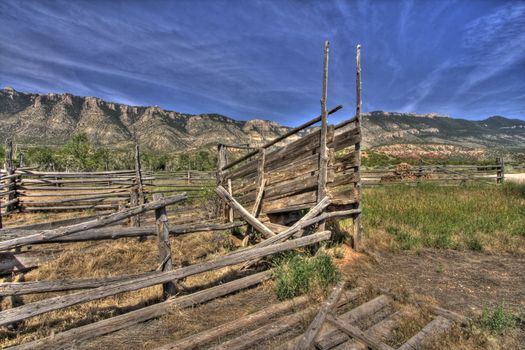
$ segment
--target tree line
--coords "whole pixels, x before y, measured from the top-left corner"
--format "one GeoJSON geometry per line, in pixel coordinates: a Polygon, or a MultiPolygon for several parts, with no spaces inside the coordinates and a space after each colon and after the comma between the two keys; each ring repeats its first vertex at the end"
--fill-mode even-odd
{"type": "MultiPolygon", "coordinates": [[[[37,167],[41,170],[58,171],[101,171],[135,169],[134,147],[111,148],[106,146],[97,146],[90,142],[88,136],[82,132],[72,136],[65,145],[59,147],[39,146],[26,147],[22,146],[16,147],[14,156],[16,165],[22,159],[23,165],[27,167],[37,167]]],[[[155,152],[145,149],[141,149],[141,160],[142,168],[147,171],[168,171],[189,170],[212,171],[216,168],[217,156],[213,151],[205,149],[189,152],[177,153],[173,152],[155,152]]],[[[5,160],[5,147],[1,147],[0,152],[0,157],[5,160]]]]}

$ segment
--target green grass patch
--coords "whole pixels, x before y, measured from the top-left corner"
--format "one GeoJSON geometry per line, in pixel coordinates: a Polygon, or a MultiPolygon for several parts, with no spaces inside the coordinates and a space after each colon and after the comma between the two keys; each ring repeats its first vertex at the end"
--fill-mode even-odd
{"type": "Polygon", "coordinates": [[[518,322],[517,318],[513,315],[512,310],[508,307],[503,302],[492,308],[484,308],[482,314],[480,321],[481,327],[493,334],[502,334],[518,326],[518,322]]]}
{"type": "Polygon", "coordinates": [[[292,253],[286,254],[274,261],[274,265],[276,284],[275,282],[276,294],[280,300],[289,299],[316,289],[324,291],[340,279],[340,273],[337,267],[333,263],[331,257],[323,252],[321,252],[314,256],[306,256],[292,253]]]}
{"type": "Polygon", "coordinates": [[[498,186],[491,184],[476,184],[460,186],[442,186],[422,183],[416,186],[396,185],[365,189],[363,197],[363,217],[366,234],[370,237],[376,235],[376,241],[390,241],[392,248],[408,250],[424,247],[452,249],[468,249],[476,251],[490,250],[512,252],[525,252],[525,185],[509,184],[498,186]]]}

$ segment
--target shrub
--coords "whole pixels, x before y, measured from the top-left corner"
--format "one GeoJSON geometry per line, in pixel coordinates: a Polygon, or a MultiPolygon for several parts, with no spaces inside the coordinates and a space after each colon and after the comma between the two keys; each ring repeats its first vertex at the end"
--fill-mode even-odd
{"type": "Polygon", "coordinates": [[[482,327],[487,330],[493,334],[502,334],[509,330],[514,328],[517,326],[517,322],[516,318],[512,315],[512,310],[506,306],[504,302],[497,304],[497,306],[491,310],[484,308],[482,314],[480,323],[482,327]]]}
{"type": "Polygon", "coordinates": [[[276,291],[277,295],[280,300],[287,299],[306,293],[316,288],[324,290],[338,281],[340,277],[340,272],[333,263],[331,257],[322,252],[313,257],[304,256],[296,254],[287,254],[274,262],[276,281],[276,291]]]}

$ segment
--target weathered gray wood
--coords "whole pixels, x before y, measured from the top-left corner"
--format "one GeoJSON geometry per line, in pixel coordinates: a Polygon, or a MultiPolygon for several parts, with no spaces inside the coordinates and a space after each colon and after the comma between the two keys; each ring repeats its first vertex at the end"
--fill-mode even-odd
{"type": "MultiPolygon", "coordinates": [[[[372,315],[386,306],[392,303],[392,299],[384,295],[381,295],[339,316],[345,323],[352,324],[364,318],[372,315]]],[[[324,350],[330,349],[337,345],[349,340],[348,336],[330,326],[322,329],[315,343],[316,348],[324,350]]],[[[296,345],[303,335],[300,335],[277,349],[282,350],[288,350],[295,349],[296,345]]]]}
{"type": "Polygon", "coordinates": [[[30,251],[26,252],[0,252],[0,275],[9,275],[13,273],[22,272],[29,270],[36,267],[41,264],[46,262],[52,259],[52,255],[43,253],[41,252],[30,251]]]}
{"type": "Polygon", "coordinates": [[[337,328],[346,334],[365,343],[367,345],[374,350],[395,350],[393,348],[370,335],[362,331],[357,327],[347,323],[345,323],[341,320],[329,314],[326,319],[329,322],[337,328]]]}
{"type": "MultiPolygon", "coordinates": [[[[312,306],[290,315],[284,316],[271,323],[259,328],[212,348],[215,350],[234,350],[249,349],[255,345],[267,339],[277,336],[290,330],[297,326],[305,320],[305,318],[309,317],[315,313],[316,308],[312,306]]],[[[341,306],[356,298],[363,292],[359,289],[355,289],[343,294],[337,303],[337,307],[341,306]]]]}
{"type": "MultiPolygon", "coordinates": [[[[369,336],[382,341],[389,337],[403,319],[405,317],[408,315],[408,312],[398,311],[391,314],[384,319],[370,327],[364,332],[369,336]]],[[[332,350],[367,350],[370,348],[368,346],[358,340],[354,339],[350,339],[346,334],[342,333],[340,335],[344,336],[343,341],[338,345],[332,348],[332,350]]]]}
{"type": "MultiPolygon", "coordinates": [[[[356,128],[361,134],[361,108],[362,104],[361,97],[361,74],[360,51],[360,45],[357,45],[356,50],[356,128]]],[[[361,214],[359,214],[354,217],[353,224],[353,246],[356,251],[362,251],[362,246],[363,228],[361,220],[361,214]]],[[[359,142],[355,144],[356,161],[357,165],[356,168],[356,172],[359,173],[361,164],[361,143],[359,142]]],[[[361,199],[361,181],[358,181],[355,186],[358,192],[359,202],[361,199]]],[[[360,202],[358,206],[360,209],[360,202]]]]}
{"type": "Polygon", "coordinates": [[[275,236],[275,234],[268,228],[256,218],[252,215],[229,194],[222,186],[218,186],[215,191],[219,196],[222,199],[230,206],[234,208],[241,216],[242,218],[265,237],[268,238],[275,236]]]}
{"type": "MultiPolygon", "coordinates": [[[[0,296],[23,295],[28,294],[52,292],[76,290],[81,289],[91,289],[110,284],[110,283],[126,281],[134,278],[141,277],[151,274],[153,272],[148,272],[140,274],[125,276],[117,276],[93,278],[73,279],[53,280],[19,282],[8,282],[0,283],[0,296]]],[[[38,254],[36,262],[41,263],[41,262],[51,260],[52,256],[42,258],[38,258],[38,254]]]]}
{"type": "Polygon", "coordinates": [[[0,312],[0,326],[9,324],[51,311],[121,293],[140,289],[152,286],[158,284],[180,279],[207,271],[241,263],[251,259],[257,259],[280,252],[302,247],[321,242],[330,239],[331,234],[329,230],[297,239],[261,248],[255,247],[244,249],[230,255],[223,256],[213,260],[181,268],[171,271],[159,272],[143,277],[136,278],[131,280],[97,288],[90,290],[78,292],[39,301],[16,308],[5,310],[0,312]]]}
{"type": "MultiPolygon", "coordinates": [[[[326,197],[312,208],[297,222],[285,231],[264,240],[264,241],[258,243],[253,247],[263,247],[270,246],[278,242],[281,242],[287,239],[304,228],[304,223],[308,220],[312,219],[320,214],[330,203],[330,199],[326,197]]],[[[243,265],[242,269],[246,269],[258,261],[257,260],[253,260],[243,265]]]]}
{"type": "Polygon", "coordinates": [[[256,218],[257,218],[260,212],[261,204],[264,194],[265,188],[266,182],[267,184],[267,179],[263,179],[257,191],[257,196],[255,200],[254,205],[252,209],[252,215],[256,218]]]}
{"type": "MultiPolygon", "coordinates": [[[[230,205],[228,213],[229,222],[233,222],[234,220],[234,212],[232,207],[230,205]]],[[[231,179],[228,179],[228,191],[231,196],[232,194],[232,184],[231,179]]]]}
{"type": "Polygon", "coordinates": [[[311,348],[316,338],[319,333],[324,322],[329,313],[333,310],[343,291],[345,286],[345,281],[340,281],[333,289],[330,295],[323,305],[322,305],[313,321],[312,321],[307,329],[304,333],[301,339],[296,346],[296,350],[309,349],[311,348]]]}
{"type": "Polygon", "coordinates": [[[398,350],[413,350],[420,349],[423,345],[427,345],[438,337],[449,331],[453,324],[454,323],[450,320],[442,316],[438,316],[429,323],[419,332],[402,345],[398,350]]]}
{"type": "MultiPolygon", "coordinates": [[[[157,239],[159,254],[160,271],[173,271],[173,266],[171,254],[171,244],[169,238],[169,228],[168,219],[165,206],[155,209],[156,226],[157,230],[157,239]]],[[[177,288],[175,282],[170,281],[163,284],[163,293],[166,298],[177,294],[177,288]]],[[[160,200],[164,197],[160,194],[156,194],[153,197],[154,202],[160,200]]]]}
{"type": "Polygon", "coordinates": [[[256,245],[258,247],[262,247],[271,245],[277,242],[280,242],[285,240],[304,227],[304,223],[308,220],[312,219],[320,214],[331,202],[329,198],[325,197],[316,205],[312,208],[297,222],[293,225],[287,230],[281,233],[267,239],[261,242],[256,245]]]}
{"type": "Polygon", "coordinates": [[[142,172],[141,167],[140,152],[140,148],[138,143],[135,143],[135,182],[137,186],[138,198],[138,204],[143,205],[145,202],[142,172]]]}
{"type": "MultiPolygon", "coordinates": [[[[277,138],[265,144],[262,148],[268,148],[285,139],[297,133],[302,130],[315,124],[321,120],[321,115],[291,130],[277,138]]],[[[258,150],[251,152],[235,161],[218,169],[224,170],[228,169],[257,154],[258,150]]],[[[327,112],[329,116],[330,115],[338,111],[338,110],[342,109],[343,105],[339,105],[327,112]]]]}
{"type": "Polygon", "coordinates": [[[176,308],[184,308],[191,307],[228,294],[253,286],[270,279],[272,275],[271,271],[266,271],[229,282],[191,294],[166,300],[166,301],[123,314],[49,336],[45,338],[30,342],[10,348],[14,350],[53,349],[63,346],[69,346],[99,336],[123,329],[136,324],[155,318],[159,317],[172,311],[176,308]]]}
{"type": "Polygon", "coordinates": [[[16,179],[13,176],[15,171],[15,167],[13,161],[13,149],[12,140],[8,139],[6,142],[6,151],[5,168],[7,175],[7,183],[6,184],[8,188],[15,191],[15,192],[11,192],[7,196],[6,202],[4,204],[5,209],[5,213],[8,213],[14,210],[17,206],[18,202],[16,192],[16,179]]]}
{"type": "MultiPolygon", "coordinates": [[[[326,108],[327,96],[328,74],[329,46],[330,45],[329,41],[325,41],[324,46],[323,80],[322,87],[321,108],[321,128],[320,139],[319,162],[318,186],[317,191],[317,201],[319,201],[325,197],[327,192],[328,161],[327,136],[327,112],[326,108]]],[[[325,225],[324,222],[320,222],[319,227],[320,230],[324,230],[325,225]]]]}
{"type": "Polygon", "coordinates": [[[39,230],[28,236],[16,238],[10,240],[0,241],[0,251],[38,242],[48,241],[52,239],[91,229],[102,227],[140,213],[176,203],[187,199],[186,194],[182,194],[176,196],[168,197],[162,200],[145,204],[137,207],[128,209],[124,211],[108,215],[95,220],[64,227],[52,230],[39,230]]]}
{"type": "Polygon", "coordinates": [[[265,321],[275,316],[295,309],[304,307],[308,303],[308,298],[306,295],[266,307],[260,311],[250,314],[246,316],[218,326],[180,340],[170,344],[165,345],[155,350],[187,350],[199,348],[218,338],[223,337],[229,334],[252,325],[256,324],[261,321],[265,321]]]}

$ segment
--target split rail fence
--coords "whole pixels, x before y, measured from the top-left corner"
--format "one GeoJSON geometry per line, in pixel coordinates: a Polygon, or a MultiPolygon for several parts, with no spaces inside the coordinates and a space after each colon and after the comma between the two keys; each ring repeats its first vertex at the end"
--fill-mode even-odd
{"type": "Polygon", "coordinates": [[[471,182],[494,183],[499,184],[504,182],[505,176],[505,167],[501,158],[497,158],[494,164],[484,165],[473,165],[469,164],[455,165],[445,165],[427,164],[413,165],[403,164],[386,168],[378,168],[362,169],[362,180],[363,186],[371,186],[393,184],[407,183],[430,182],[446,184],[455,184],[471,182]]]}
{"type": "MultiPolygon", "coordinates": [[[[360,56],[359,45],[357,51],[357,105],[355,117],[337,125],[329,125],[326,118],[343,107],[326,110],[329,42],[325,42],[323,88],[320,116],[230,163],[226,161],[227,145],[219,145],[218,169],[214,181],[216,197],[213,210],[216,214],[214,222],[185,222],[174,225],[168,213],[178,210],[172,206],[186,202],[189,197],[185,192],[163,198],[164,193],[176,192],[192,184],[203,187],[209,186],[209,174],[197,173],[174,182],[141,171],[138,145],[135,150],[136,165],[134,170],[108,173],[48,173],[26,168],[15,169],[9,156],[4,177],[6,195],[15,195],[17,208],[67,208],[119,209],[112,213],[67,224],[51,223],[0,230],[0,263],[5,255],[24,254],[23,248],[46,243],[45,249],[74,242],[154,236],[158,243],[158,265],[141,274],[93,278],[0,283],[0,297],[63,291],[74,291],[68,294],[43,299],[0,311],[0,326],[22,325],[25,320],[42,314],[107,297],[162,284],[165,301],[16,346],[11,349],[43,349],[63,347],[122,329],[166,314],[174,307],[189,307],[255,285],[271,278],[271,271],[260,272],[190,294],[180,296],[177,282],[191,276],[235,265],[237,271],[244,270],[266,257],[291,250],[317,245],[332,238],[332,232],[325,230],[325,222],[335,217],[350,217],[354,219],[354,245],[359,246],[360,228],[360,145],[361,139],[360,56]],[[170,237],[195,232],[235,229],[247,225],[245,236],[252,239],[252,245],[187,266],[174,266],[171,255],[170,237]],[[319,122],[321,127],[310,131],[307,136],[291,142],[289,137],[319,122]],[[154,211],[154,225],[148,225],[149,220],[139,222],[150,211],[154,211]],[[137,221],[128,227],[121,226],[125,221],[133,218],[137,221]],[[74,193],[68,202],[68,190],[74,193]],[[279,142],[288,144],[278,148],[279,142]],[[81,190],[87,193],[80,197],[81,190]]],[[[16,259],[7,273],[22,273],[28,269],[16,259]]]]}

